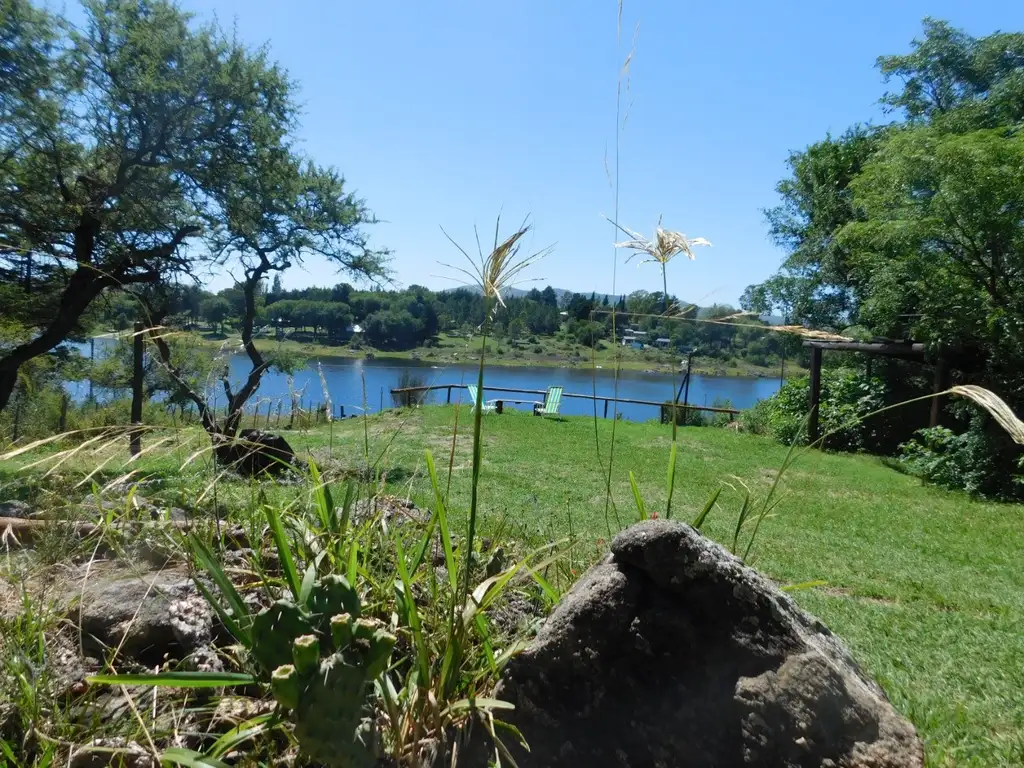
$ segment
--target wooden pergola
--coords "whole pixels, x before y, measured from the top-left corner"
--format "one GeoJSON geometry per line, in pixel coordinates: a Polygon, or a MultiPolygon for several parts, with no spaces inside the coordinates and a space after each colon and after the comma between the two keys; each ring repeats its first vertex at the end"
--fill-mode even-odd
{"type": "MultiPolygon", "coordinates": [[[[827,350],[836,351],[855,352],[872,356],[892,357],[914,361],[923,364],[927,363],[924,344],[915,342],[899,342],[893,341],[873,342],[806,340],[802,345],[811,350],[810,376],[810,395],[809,399],[810,415],[808,430],[810,444],[816,442],[820,438],[819,411],[821,391],[821,369],[823,352],[827,350]]],[[[935,369],[933,392],[937,394],[947,389],[948,369],[945,358],[940,354],[934,363],[935,369]]],[[[929,427],[937,426],[941,407],[941,397],[933,397],[931,405],[930,420],[929,427]]]]}

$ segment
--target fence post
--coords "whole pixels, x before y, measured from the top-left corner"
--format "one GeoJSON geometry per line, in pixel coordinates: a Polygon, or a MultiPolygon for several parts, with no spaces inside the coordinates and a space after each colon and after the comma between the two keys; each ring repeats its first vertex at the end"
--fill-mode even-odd
{"type": "Polygon", "coordinates": [[[63,433],[66,429],[66,421],[69,401],[69,397],[66,391],[63,391],[61,397],[61,401],[58,428],[58,432],[63,433]]]}
{"type": "Polygon", "coordinates": [[[606,397],[604,403],[603,418],[607,419],[608,415],[608,411],[609,401],[606,397]]]}
{"type": "Polygon", "coordinates": [[[448,385],[447,390],[447,404],[451,404],[452,385],[448,385]]]}

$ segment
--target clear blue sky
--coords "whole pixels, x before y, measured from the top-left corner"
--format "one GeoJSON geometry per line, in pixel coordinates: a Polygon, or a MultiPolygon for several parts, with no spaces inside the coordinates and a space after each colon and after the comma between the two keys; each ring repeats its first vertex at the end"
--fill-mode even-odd
{"type": "MultiPolygon", "coordinates": [[[[1024,29],[1024,4],[1016,0],[860,0],[857,4],[803,0],[780,3],[625,0],[622,39],[616,44],[616,0],[415,1],[266,0],[192,0],[185,5],[207,19],[212,14],[252,45],[268,43],[272,54],[301,85],[303,146],[319,162],[337,166],[383,222],[372,229],[374,243],[392,248],[398,282],[440,288],[454,286],[438,262],[460,259],[439,229],[440,225],[469,247],[474,223],[490,233],[499,210],[510,227],[532,213],[534,249],[556,243],[555,251],[528,274],[556,287],[611,293],[613,286],[613,230],[600,216],[613,214],[613,195],[604,165],[613,163],[616,79],[639,22],[628,97],[628,117],[620,141],[620,222],[648,234],[662,213],[667,227],[712,240],[713,249],[699,249],[697,262],[675,261],[670,268],[670,290],[688,301],[735,303],[745,287],[772,274],[783,254],[769,242],[761,210],[775,203],[774,185],[784,174],[787,153],[859,121],[887,119],[876,105],[885,88],[874,65],[877,55],[905,52],[926,14],[947,20],[975,35],[1024,29]]],[[[616,290],[660,289],[655,266],[624,265],[620,250],[616,290]]],[[[310,260],[305,271],[294,270],[284,277],[286,287],[337,283],[337,276],[322,263],[310,260]]]]}

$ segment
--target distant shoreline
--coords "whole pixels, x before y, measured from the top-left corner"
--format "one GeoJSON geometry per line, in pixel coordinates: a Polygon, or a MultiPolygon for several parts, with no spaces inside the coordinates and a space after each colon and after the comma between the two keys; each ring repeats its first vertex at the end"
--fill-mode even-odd
{"type": "MultiPolygon", "coordinates": [[[[406,351],[362,349],[286,340],[282,341],[262,337],[256,339],[257,348],[264,353],[279,349],[312,359],[337,360],[366,359],[368,353],[376,360],[403,362],[417,362],[426,365],[476,365],[479,360],[479,346],[475,349],[465,342],[461,347],[445,346],[421,347],[406,351]]],[[[509,346],[504,340],[489,340],[488,344],[496,350],[488,354],[486,364],[490,367],[590,369],[596,365],[600,369],[613,369],[616,363],[611,347],[601,351],[598,360],[547,350],[541,355],[513,348],[500,355],[495,351],[509,346]]],[[[716,360],[705,362],[696,356],[693,367],[693,373],[704,376],[759,379],[780,378],[780,368],[739,364],[725,364],[716,360]]],[[[662,360],[642,359],[625,359],[618,361],[621,370],[676,376],[681,372],[679,368],[662,360]]],[[[226,344],[240,346],[240,337],[233,334],[221,338],[199,337],[203,346],[215,351],[226,344]]],[[[130,335],[131,331],[108,331],[92,335],[93,339],[112,339],[130,335]]],[[[787,363],[786,368],[787,378],[806,375],[806,369],[787,363]]],[[[547,344],[550,339],[541,339],[547,344]]]]}
{"type": "MultiPolygon", "coordinates": [[[[328,359],[366,359],[368,351],[375,360],[412,361],[428,365],[478,364],[479,350],[453,351],[451,347],[422,347],[407,351],[384,351],[372,349],[353,350],[347,347],[298,342],[290,340],[280,342],[260,337],[255,341],[258,349],[265,353],[277,348],[311,358],[328,359]]],[[[539,355],[527,352],[518,357],[513,354],[499,354],[493,352],[487,355],[486,365],[490,367],[549,368],[588,369],[594,367],[595,362],[588,358],[575,358],[564,354],[550,353],[539,355]]],[[[706,376],[764,379],[778,378],[781,372],[778,368],[760,367],[746,364],[736,367],[726,366],[715,360],[712,364],[702,364],[699,357],[694,360],[693,373],[706,376]]],[[[666,375],[679,375],[680,369],[662,361],[626,359],[619,362],[620,369],[666,375]]],[[[229,336],[224,339],[203,339],[203,345],[216,349],[227,343],[241,343],[238,336],[229,336]]],[[[599,368],[612,370],[615,364],[614,359],[607,359],[607,353],[595,363],[599,368]]],[[[806,369],[786,364],[787,377],[806,374],[806,369]]],[[[495,349],[507,346],[501,341],[488,341],[495,349]]]]}

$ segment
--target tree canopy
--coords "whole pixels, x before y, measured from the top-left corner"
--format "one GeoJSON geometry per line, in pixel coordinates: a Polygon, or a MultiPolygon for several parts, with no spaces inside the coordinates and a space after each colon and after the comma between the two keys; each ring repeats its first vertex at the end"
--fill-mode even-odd
{"type": "Polygon", "coordinates": [[[283,270],[310,251],[324,255],[344,271],[380,276],[384,255],[369,248],[361,226],[374,220],[361,202],[346,190],[339,172],[314,165],[294,149],[292,139],[298,113],[294,84],[263,49],[252,50],[213,24],[201,24],[166,0],[83,0],[85,20],[78,29],[29,0],[0,0],[0,219],[0,293],[25,328],[22,341],[0,348],[0,409],[9,399],[21,364],[52,349],[75,331],[92,302],[105,292],[190,278],[233,260],[256,285],[268,272],[283,270]]]}
{"type": "MultiPolygon", "coordinates": [[[[914,41],[908,54],[879,57],[878,66],[886,81],[898,86],[881,98],[896,120],[887,126],[853,128],[839,137],[828,137],[789,157],[790,175],[776,186],[782,202],[767,213],[770,234],[787,254],[778,273],[759,285],[749,286],[742,300],[746,309],[780,312],[793,322],[841,331],[852,326],[870,336],[925,342],[932,358],[945,357],[966,379],[986,385],[1016,407],[1024,403],[1024,205],[1024,34],[1001,32],[977,39],[941,21],[925,18],[923,38],[914,41]]],[[[1016,451],[1008,449],[1000,452],[1011,459],[1016,451]]]]}

